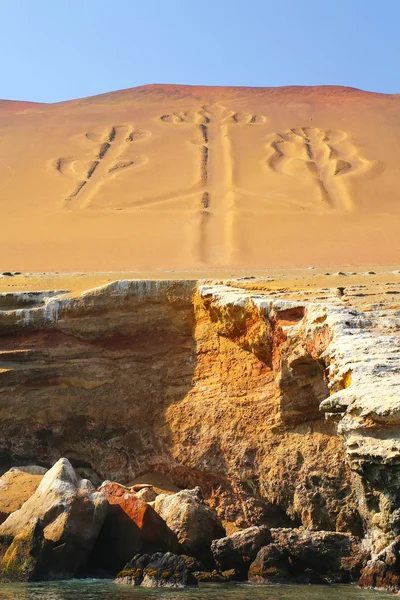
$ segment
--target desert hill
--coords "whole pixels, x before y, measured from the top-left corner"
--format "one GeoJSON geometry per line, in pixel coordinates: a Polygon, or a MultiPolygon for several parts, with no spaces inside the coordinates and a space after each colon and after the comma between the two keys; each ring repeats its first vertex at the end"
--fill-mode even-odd
{"type": "Polygon", "coordinates": [[[0,101],[0,208],[1,212],[0,269],[42,271],[107,270],[195,270],[207,268],[244,268],[321,265],[395,265],[400,259],[399,223],[400,145],[400,96],[378,94],[342,87],[235,88],[152,85],[55,104],[0,101]]]}

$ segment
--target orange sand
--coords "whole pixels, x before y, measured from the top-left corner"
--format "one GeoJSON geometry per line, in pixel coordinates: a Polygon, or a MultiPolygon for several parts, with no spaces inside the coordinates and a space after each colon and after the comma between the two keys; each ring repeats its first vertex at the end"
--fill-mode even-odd
{"type": "Polygon", "coordinates": [[[232,269],[236,272],[285,266],[392,265],[400,264],[400,184],[400,96],[376,94],[338,87],[294,88],[210,88],[158,85],[135,88],[94,97],[50,105],[0,100],[0,270],[45,271],[121,271],[188,270],[194,272],[232,269]]]}

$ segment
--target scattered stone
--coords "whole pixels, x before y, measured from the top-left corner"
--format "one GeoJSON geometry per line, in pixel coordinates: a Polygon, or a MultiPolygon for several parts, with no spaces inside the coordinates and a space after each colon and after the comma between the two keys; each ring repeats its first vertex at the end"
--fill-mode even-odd
{"type": "Polygon", "coordinates": [[[197,487],[192,490],[183,490],[175,494],[162,494],[156,497],[154,506],[155,510],[166,522],[169,528],[176,534],[183,552],[188,555],[195,556],[204,563],[208,563],[212,558],[210,549],[212,541],[225,536],[225,531],[216,514],[204,501],[201,489],[197,487]]]}
{"type": "Polygon", "coordinates": [[[15,537],[25,532],[30,525],[32,519],[39,519],[43,521],[43,528],[44,539],[53,542],[46,558],[46,574],[42,573],[42,578],[69,578],[74,576],[86,563],[104,520],[107,509],[107,502],[103,494],[96,491],[89,481],[80,479],[67,459],[62,458],[46,473],[33,495],[24,503],[20,509],[10,514],[0,527],[0,536],[10,536],[15,537]]]}
{"type": "Polygon", "coordinates": [[[92,559],[97,566],[113,574],[118,573],[132,557],[138,554],[151,554],[157,551],[163,551],[176,550],[178,545],[175,534],[170,530],[165,522],[151,506],[125,487],[115,482],[105,481],[99,489],[107,500],[109,505],[107,515],[94,549],[92,559]]]}
{"type": "Polygon", "coordinates": [[[12,277],[14,276],[12,272],[11,272],[5,271],[7,272],[3,272],[2,275],[6,277],[12,277]]]}
{"type": "Polygon", "coordinates": [[[116,577],[115,582],[131,585],[146,587],[163,587],[176,588],[197,587],[197,580],[193,574],[189,571],[184,557],[169,552],[164,554],[160,553],[156,553],[152,555],[136,555],[124,568],[116,577]]]}
{"type": "Polygon", "coordinates": [[[246,578],[248,569],[262,547],[268,545],[271,541],[271,535],[269,529],[265,526],[253,526],[212,542],[211,549],[215,563],[220,571],[231,569],[235,569],[240,574],[242,579],[246,578]]]}

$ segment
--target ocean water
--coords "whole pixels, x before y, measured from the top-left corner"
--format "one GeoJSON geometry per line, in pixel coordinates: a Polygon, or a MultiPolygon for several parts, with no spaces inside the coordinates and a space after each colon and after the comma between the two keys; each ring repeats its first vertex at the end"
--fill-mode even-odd
{"type": "Polygon", "coordinates": [[[75,580],[66,582],[51,582],[31,584],[0,584],[0,600],[140,600],[377,600],[392,599],[398,595],[372,590],[362,590],[354,586],[346,585],[318,586],[294,585],[262,585],[240,584],[202,584],[196,589],[176,590],[155,588],[149,589],[124,585],[116,585],[112,581],[96,580],[75,580]]]}

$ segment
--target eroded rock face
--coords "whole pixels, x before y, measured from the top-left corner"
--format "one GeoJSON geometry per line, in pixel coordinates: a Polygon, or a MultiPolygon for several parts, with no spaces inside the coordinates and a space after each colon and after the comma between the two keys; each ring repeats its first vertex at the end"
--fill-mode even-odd
{"type": "Polygon", "coordinates": [[[105,496],[109,505],[107,514],[95,545],[92,559],[97,566],[110,573],[115,574],[122,569],[127,562],[135,555],[177,549],[178,544],[174,533],[170,530],[165,522],[151,506],[124,487],[115,482],[105,481],[98,490],[105,496]]]}
{"type": "Polygon", "coordinates": [[[107,502],[103,494],[96,492],[91,483],[78,477],[67,459],[60,459],[45,475],[34,494],[24,503],[20,509],[10,514],[0,527],[0,536],[10,536],[16,540],[19,535],[24,536],[33,521],[41,520],[43,528],[43,536],[48,542],[52,542],[50,555],[46,559],[46,578],[60,578],[74,576],[86,563],[102,525],[107,511],[107,502]]]}
{"type": "Polygon", "coordinates": [[[40,304],[31,308],[12,307],[0,312],[0,446],[3,468],[40,458],[40,463],[48,465],[65,453],[76,467],[90,469],[102,477],[128,484],[144,473],[161,472],[180,488],[201,487],[208,503],[215,508],[229,531],[262,524],[272,527],[294,527],[368,535],[375,553],[397,538],[399,527],[398,467],[399,357],[398,316],[353,311],[340,305],[287,301],[230,285],[197,284],[193,282],[115,282],[77,297],[43,297],[40,304]]]}
{"type": "Polygon", "coordinates": [[[208,562],[211,558],[211,545],[212,541],[225,535],[225,531],[222,526],[215,511],[205,503],[201,489],[198,487],[192,490],[183,490],[175,494],[160,494],[156,499],[154,505],[155,510],[165,521],[168,526],[176,535],[182,552],[208,562]]]}

